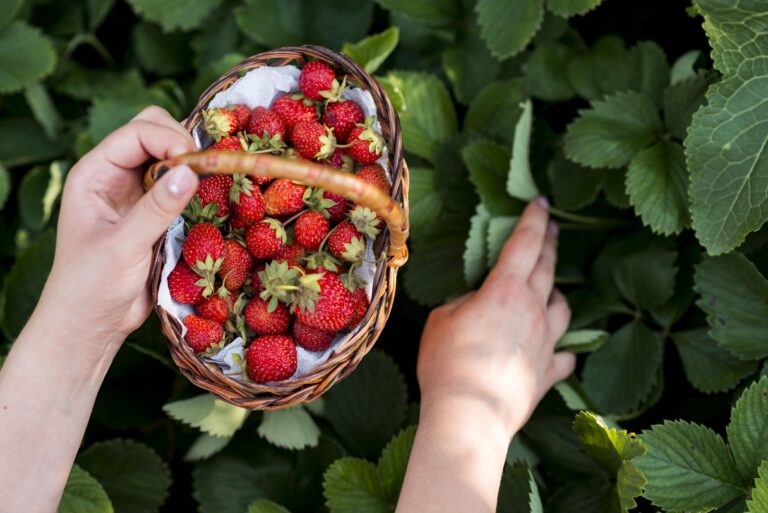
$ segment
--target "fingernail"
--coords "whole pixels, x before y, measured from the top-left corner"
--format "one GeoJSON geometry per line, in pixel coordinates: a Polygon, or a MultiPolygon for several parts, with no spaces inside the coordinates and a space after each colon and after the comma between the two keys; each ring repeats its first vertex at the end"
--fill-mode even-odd
{"type": "Polygon", "coordinates": [[[178,197],[184,196],[192,187],[194,187],[197,180],[195,173],[186,165],[179,165],[171,170],[168,174],[166,185],[168,190],[171,195],[178,197]]]}
{"type": "Polygon", "coordinates": [[[554,221],[550,221],[549,224],[549,231],[555,236],[559,234],[559,228],[558,224],[554,221]]]}
{"type": "Polygon", "coordinates": [[[536,202],[543,208],[548,209],[550,205],[548,199],[544,196],[540,196],[542,197],[537,198],[536,202]]]}

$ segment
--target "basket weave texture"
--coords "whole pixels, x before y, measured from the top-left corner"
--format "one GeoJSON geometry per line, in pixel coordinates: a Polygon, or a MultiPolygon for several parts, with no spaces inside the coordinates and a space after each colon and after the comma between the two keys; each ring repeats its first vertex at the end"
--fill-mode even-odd
{"type": "MultiPolygon", "coordinates": [[[[391,198],[371,185],[359,180],[352,175],[322,165],[267,155],[207,150],[181,156],[154,164],[145,174],[145,187],[149,188],[168,168],[184,163],[200,174],[231,174],[235,172],[293,179],[340,194],[350,200],[373,209],[383,218],[387,225],[374,244],[375,254],[386,257],[377,266],[374,276],[370,307],[363,321],[342,339],[327,360],[305,376],[274,383],[260,384],[238,381],[225,375],[217,365],[205,362],[186,344],[181,335],[181,324],[160,306],[155,307],[173,359],[180,370],[191,382],[231,404],[248,409],[278,409],[317,399],[337,382],[352,372],[374,345],[389,316],[395,295],[397,270],[407,261],[408,255],[405,243],[408,233],[408,168],[404,161],[399,119],[383,88],[356,63],[346,56],[318,46],[283,48],[251,56],[223,75],[202,94],[196,107],[183,124],[190,132],[198,123],[207,104],[217,93],[226,89],[245,73],[261,66],[303,65],[307,60],[320,60],[334,68],[339,76],[346,75],[348,84],[370,91],[377,109],[377,115],[389,152],[389,170],[392,181],[391,198]]],[[[151,289],[155,306],[165,259],[163,238],[155,245],[151,277],[151,289]]]]}

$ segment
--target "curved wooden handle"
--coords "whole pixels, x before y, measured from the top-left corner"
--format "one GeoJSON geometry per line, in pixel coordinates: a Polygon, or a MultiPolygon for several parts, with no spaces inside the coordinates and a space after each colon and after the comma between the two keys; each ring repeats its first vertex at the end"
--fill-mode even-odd
{"type": "Polygon", "coordinates": [[[342,196],[377,213],[386,223],[390,233],[390,244],[388,250],[389,261],[387,265],[398,267],[404,264],[408,257],[408,252],[405,244],[409,231],[408,219],[403,210],[392,198],[373,185],[358,179],[352,174],[310,161],[286,158],[272,155],[220,150],[204,150],[185,154],[153,164],[147,171],[144,178],[144,186],[147,191],[166,170],[179,165],[186,165],[199,174],[241,174],[296,180],[313,187],[317,187],[342,196]]]}

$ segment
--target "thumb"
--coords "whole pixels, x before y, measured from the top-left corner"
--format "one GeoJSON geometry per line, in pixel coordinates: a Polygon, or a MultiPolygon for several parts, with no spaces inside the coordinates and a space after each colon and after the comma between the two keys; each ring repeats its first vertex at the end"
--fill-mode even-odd
{"type": "Polygon", "coordinates": [[[179,216],[196,192],[198,183],[197,175],[188,167],[184,165],[180,165],[165,173],[145,195],[135,204],[122,221],[121,234],[120,240],[131,247],[142,248],[151,247],[166,231],[171,222],[179,216]]]}

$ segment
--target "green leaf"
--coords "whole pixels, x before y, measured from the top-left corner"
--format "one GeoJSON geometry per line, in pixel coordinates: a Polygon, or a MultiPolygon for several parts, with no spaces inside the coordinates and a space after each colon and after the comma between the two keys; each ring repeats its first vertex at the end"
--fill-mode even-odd
{"type": "Polygon", "coordinates": [[[592,169],[583,167],[570,161],[561,155],[549,162],[548,172],[550,185],[555,205],[562,209],[569,210],[577,210],[594,203],[606,180],[609,172],[602,169],[592,169]]]}
{"type": "Polygon", "coordinates": [[[689,223],[687,192],[688,182],[683,149],[679,143],[671,141],[661,141],[637,153],[630,163],[626,179],[626,191],[630,201],[645,226],[649,226],[654,233],[665,235],[679,234],[689,223]]]}
{"type": "Polygon", "coordinates": [[[436,172],[432,169],[420,167],[410,168],[409,209],[409,219],[411,232],[417,235],[431,226],[439,219],[443,206],[436,184],[437,178],[436,172]]]}
{"type": "Polygon", "coordinates": [[[696,75],[695,65],[703,53],[699,50],[691,50],[678,57],[672,65],[670,72],[670,84],[674,85],[680,82],[688,79],[696,75]]]}
{"type": "Polygon", "coordinates": [[[3,12],[0,12],[0,31],[4,28],[11,22],[15,19],[16,16],[24,5],[26,0],[8,0],[5,4],[5,8],[3,12]]]}
{"type": "Polygon", "coordinates": [[[198,28],[220,4],[222,0],[128,0],[134,11],[143,19],[157,23],[162,26],[164,31],[169,32],[175,29],[188,30],[198,28]]]}
{"type": "MultiPolygon", "coordinates": [[[[209,21],[190,41],[190,46],[195,51],[194,65],[199,70],[210,67],[217,61],[228,55],[236,53],[241,38],[241,34],[237,25],[233,10],[225,9],[214,12],[209,21]]],[[[203,86],[207,87],[215,79],[233,66],[224,68],[203,86]]],[[[198,73],[198,80],[202,78],[203,73],[198,73]]]]}
{"type": "Polygon", "coordinates": [[[606,200],[612,205],[617,208],[624,209],[630,208],[630,202],[625,190],[625,186],[626,172],[624,171],[607,173],[604,185],[604,191],[606,200]]]}
{"type": "Polygon", "coordinates": [[[88,131],[94,142],[98,142],[111,132],[129,121],[144,108],[151,105],[158,105],[170,110],[173,103],[164,91],[158,88],[133,90],[130,94],[118,96],[101,97],[94,99],[88,113],[89,127],[88,131]]]}
{"type": "Polygon", "coordinates": [[[666,421],[660,425],[656,425],[643,433],[642,440],[647,449],[647,454],[637,460],[636,464],[648,481],[644,495],[655,505],[669,511],[710,511],[746,494],[733,459],[723,439],[709,428],[683,421],[666,421]]]}
{"type": "Polygon", "coordinates": [[[617,36],[609,35],[598,39],[590,49],[580,54],[575,54],[570,58],[567,66],[569,82],[580,96],[589,100],[597,100],[608,94],[631,89],[636,84],[631,84],[632,63],[628,63],[627,51],[623,40],[617,36]]]}
{"type": "Polygon", "coordinates": [[[407,397],[405,380],[397,366],[391,358],[382,352],[373,350],[361,363],[355,372],[332,388],[324,397],[325,405],[325,417],[352,453],[363,456],[376,456],[380,449],[400,427],[404,421],[407,397]]]}
{"type": "Polygon", "coordinates": [[[566,350],[575,353],[592,352],[600,348],[609,337],[609,333],[605,331],[596,329],[583,329],[581,330],[574,330],[566,332],[557,343],[556,350],[566,350]]]}
{"type": "Polygon", "coordinates": [[[0,162],[0,211],[4,208],[6,202],[10,194],[12,186],[11,181],[10,175],[7,169],[0,162]]]}
{"type": "Polygon", "coordinates": [[[206,459],[221,451],[225,447],[228,445],[232,438],[230,437],[223,437],[213,436],[203,432],[190,447],[184,456],[184,461],[194,461],[206,459]]]}
{"type": "Polygon", "coordinates": [[[768,512],[768,461],[764,461],[758,468],[758,476],[755,480],[750,499],[747,503],[748,513],[764,513],[768,512]]]}
{"type": "Polygon", "coordinates": [[[469,104],[486,85],[494,80],[499,74],[501,67],[499,63],[490,53],[484,42],[480,37],[478,27],[473,24],[464,25],[465,29],[459,32],[456,43],[442,53],[441,58],[442,67],[452,86],[455,95],[458,101],[464,104],[469,104]]]}
{"type": "Polygon", "coordinates": [[[91,32],[95,32],[110,12],[115,3],[115,0],[86,0],[86,7],[88,15],[88,26],[91,32]]]}
{"type": "Polygon", "coordinates": [[[501,217],[492,217],[488,223],[487,244],[487,263],[490,270],[496,263],[502,248],[514,229],[519,219],[519,216],[505,216],[501,217]]]}
{"type": "Polygon", "coordinates": [[[396,503],[400,493],[416,432],[416,425],[403,430],[392,439],[384,448],[378,463],[378,469],[385,493],[391,503],[396,503]]]}
{"type": "Polygon", "coordinates": [[[258,434],[275,445],[289,449],[301,449],[305,447],[315,447],[318,443],[320,435],[320,430],[312,418],[301,404],[286,409],[270,411],[265,411],[260,425],[258,429],[258,434]]]}
{"type": "Polygon", "coordinates": [[[727,427],[728,442],[737,467],[745,479],[750,479],[756,475],[759,467],[764,460],[768,460],[768,419],[765,414],[768,409],[768,377],[763,377],[745,390],[732,409],[730,422],[727,427]]]}
{"type": "Polygon", "coordinates": [[[650,331],[642,321],[634,321],[613,333],[601,348],[587,356],[583,374],[583,385],[589,396],[604,413],[621,415],[632,413],[653,393],[658,377],[658,371],[663,355],[662,337],[657,333],[650,331]]]}
{"type": "Polygon", "coordinates": [[[43,127],[48,138],[53,139],[56,137],[61,128],[62,120],[46,88],[40,83],[36,83],[29,86],[25,89],[25,98],[36,119],[43,127]]]}
{"type": "Polygon", "coordinates": [[[3,307],[2,324],[3,332],[8,339],[13,340],[21,331],[35,307],[37,303],[53,262],[56,235],[53,230],[47,230],[39,236],[20,253],[5,277],[3,292],[3,307]]]}
{"type": "Polygon", "coordinates": [[[464,131],[474,131],[486,137],[496,139],[511,146],[515,132],[509,128],[515,126],[522,111],[521,106],[525,99],[525,88],[522,81],[517,79],[490,83],[476,96],[470,105],[464,120],[464,131]]]}
{"type": "Polygon", "coordinates": [[[565,406],[571,410],[577,411],[589,409],[591,407],[588,403],[589,400],[578,379],[572,377],[565,381],[562,381],[554,385],[554,389],[560,396],[565,406]]]}
{"type": "Polygon", "coordinates": [[[0,94],[17,92],[49,75],[53,71],[57,59],[55,50],[50,40],[38,29],[20,21],[15,21],[0,32],[0,94]]]}
{"type": "Polygon", "coordinates": [[[566,18],[578,15],[582,15],[594,9],[602,3],[602,0],[546,0],[546,4],[548,9],[558,15],[566,18]]]}
{"type": "Polygon", "coordinates": [[[379,5],[388,10],[404,15],[409,19],[428,26],[440,26],[449,25],[458,19],[458,2],[455,0],[420,0],[416,1],[406,0],[376,0],[379,5]]]}
{"type": "Polygon", "coordinates": [[[487,209],[483,204],[478,204],[476,212],[470,220],[470,228],[468,236],[466,240],[463,258],[464,262],[464,277],[468,287],[472,287],[476,286],[488,268],[487,261],[486,236],[491,216],[487,209]]]}
{"type": "Polygon", "coordinates": [[[248,507],[247,513],[290,513],[287,509],[273,502],[263,499],[258,499],[248,507]]]}
{"type": "Polygon", "coordinates": [[[263,464],[257,469],[241,460],[226,456],[218,456],[197,464],[193,471],[193,495],[199,504],[199,513],[243,513],[253,501],[265,497],[261,481],[264,474],[268,472],[276,472],[275,466],[268,464],[263,464]]]}
{"type": "Polygon", "coordinates": [[[768,348],[761,338],[768,328],[768,283],[753,264],[744,256],[738,253],[704,259],[696,270],[694,278],[694,288],[702,297],[695,303],[705,312],[711,329],[709,333],[721,346],[742,359],[761,359],[768,355],[768,348]]]}
{"type": "Polygon", "coordinates": [[[629,240],[621,247],[622,255],[613,262],[610,269],[613,280],[623,297],[636,306],[642,309],[654,309],[662,306],[673,296],[675,280],[678,270],[676,265],[677,253],[656,239],[648,240],[643,238],[629,240]]]}
{"type": "Polygon", "coordinates": [[[214,436],[227,437],[232,436],[242,425],[248,415],[248,410],[231,405],[214,397],[210,394],[204,394],[193,398],[168,403],[163,406],[163,410],[170,416],[182,422],[214,436]]]}
{"type": "Polygon", "coordinates": [[[722,392],[733,388],[745,377],[754,372],[757,362],[738,359],[729,352],[721,347],[707,333],[707,329],[701,329],[672,333],[671,337],[679,352],[687,379],[697,389],[706,393],[722,392]]]}
{"type": "Polygon", "coordinates": [[[540,44],[533,50],[526,64],[525,73],[525,81],[527,90],[531,96],[551,102],[567,101],[575,95],[575,91],[568,77],[568,63],[574,53],[569,46],[560,43],[540,44]]]}
{"type": "Polygon", "coordinates": [[[704,102],[707,85],[707,80],[703,75],[699,74],[678,82],[672,85],[664,91],[663,100],[664,122],[669,132],[675,137],[684,140],[693,115],[704,102]]]}
{"type": "Polygon", "coordinates": [[[114,511],[106,492],[99,482],[84,470],[77,465],[73,465],[67,480],[62,497],[57,510],[58,513],[113,513],[114,511]]]}
{"type": "Polygon", "coordinates": [[[153,449],[143,444],[133,441],[116,439],[95,443],[77,457],[78,464],[101,483],[110,498],[116,513],[152,513],[157,512],[167,498],[171,482],[170,470],[153,449]]]}
{"type": "Polygon", "coordinates": [[[544,16],[543,0],[477,0],[476,9],[482,37],[486,42],[493,55],[499,59],[504,59],[512,56],[522,51],[531,40],[540,27],[544,16]]]}
{"type": "Polygon", "coordinates": [[[52,141],[45,136],[42,128],[32,117],[18,117],[4,116],[0,121],[0,159],[6,167],[25,165],[48,161],[63,154],[67,150],[60,144],[52,141]]]}
{"type": "Polygon", "coordinates": [[[392,52],[398,44],[399,38],[399,30],[397,26],[393,26],[380,33],[369,36],[356,43],[345,43],[341,51],[346,54],[358,63],[363,66],[366,71],[371,74],[375,72],[392,52]]]}
{"type": "Polygon", "coordinates": [[[65,60],[56,74],[57,80],[52,86],[56,91],[83,101],[90,101],[97,97],[108,97],[112,95],[132,95],[137,90],[145,90],[145,83],[138,70],[134,68],[120,71],[84,68],[65,60]]]}
{"type": "Polygon", "coordinates": [[[505,190],[509,166],[510,154],[505,148],[495,143],[483,140],[479,140],[468,144],[461,150],[462,158],[469,172],[470,181],[474,184],[476,190],[487,210],[493,215],[512,215],[520,211],[520,204],[511,198],[505,190]]]}
{"type": "Polygon", "coordinates": [[[627,165],[638,152],[652,143],[661,130],[661,121],[651,100],[646,96],[633,92],[626,92],[608,96],[603,100],[591,102],[592,108],[579,111],[580,116],[568,126],[565,142],[565,151],[569,159],[586,166],[596,168],[600,167],[619,168],[627,165]]]}
{"type": "Polygon", "coordinates": [[[505,466],[500,487],[497,510],[498,513],[542,513],[543,509],[537,485],[527,460],[519,460],[505,466]]]}
{"type": "Polygon", "coordinates": [[[506,185],[506,190],[509,195],[523,201],[530,201],[539,196],[540,194],[531,174],[529,154],[532,124],[532,102],[527,99],[522,108],[522,113],[516,125],[511,157],[506,185]]]}
{"type": "Polygon", "coordinates": [[[48,166],[38,166],[29,171],[22,179],[19,188],[18,197],[21,219],[31,229],[36,231],[42,229],[50,219],[57,200],[63,188],[64,170],[65,165],[59,161],[55,161],[48,166]]]}
{"type": "Polygon", "coordinates": [[[332,464],[324,474],[323,490],[331,513],[391,513],[392,509],[387,500],[386,491],[380,479],[376,466],[372,463],[361,459],[347,457],[339,460],[332,464]]]}
{"type": "Polygon", "coordinates": [[[189,44],[188,36],[180,32],[176,32],[168,34],[163,32],[159,25],[144,22],[134,25],[132,33],[135,52],[142,67],[148,71],[163,76],[180,74],[189,68],[192,60],[192,54],[189,44]]]}
{"type": "Polygon", "coordinates": [[[643,94],[652,99],[656,106],[661,106],[663,90],[669,85],[670,71],[669,64],[662,48],[653,41],[641,41],[630,49],[627,58],[627,64],[631,65],[629,89],[643,94]]]}
{"type": "Polygon", "coordinates": [[[457,132],[457,118],[448,92],[444,84],[434,75],[426,73],[407,71],[397,71],[386,75],[402,92],[405,100],[405,109],[399,113],[403,134],[403,143],[407,151],[434,162],[440,144],[457,132]]]}

